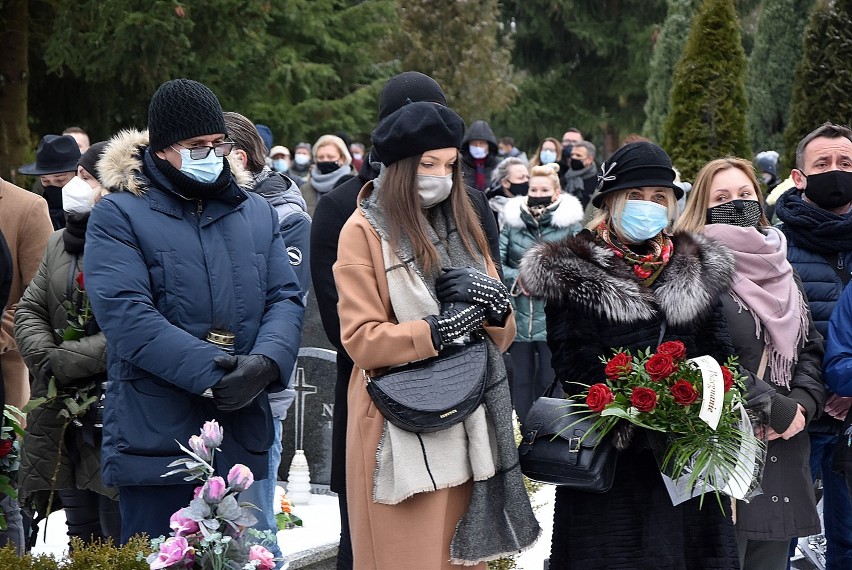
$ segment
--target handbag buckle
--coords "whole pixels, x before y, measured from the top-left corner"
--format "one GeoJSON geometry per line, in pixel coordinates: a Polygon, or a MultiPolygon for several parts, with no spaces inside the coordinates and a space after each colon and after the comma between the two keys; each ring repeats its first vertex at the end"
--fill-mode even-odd
{"type": "Polygon", "coordinates": [[[580,444],[582,437],[580,436],[573,436],[568,439],[570,448],[569,449],[569,453],[578,453],[580,449],[580,444]]]}
{"type": "Polygon", "coordinates": [[[522,443],[525,443],[529,445],[532,445],[535,441],[537,433],[537,430],[531,430],[527,432],[527,433],[523,438],[522,443]]]}

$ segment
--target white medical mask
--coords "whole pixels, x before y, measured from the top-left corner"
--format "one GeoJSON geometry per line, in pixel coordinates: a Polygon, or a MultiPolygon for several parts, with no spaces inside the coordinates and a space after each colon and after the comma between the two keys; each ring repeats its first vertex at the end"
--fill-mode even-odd
{"type": "Polygon", "coordinates": [[[555,151],[547,149],[540,151],[540,162],[542,165],[556,162],[557,158],[555,151]]]}
{"type": "Polygon", "coordinates": [[[353,160],[362,160],[363,158],[363,154],[361,153],[352,153],[352,156],[353,160]]]}
{"type": "Polygon", "coordinates": [[[203,183],[211,183],[217,180],[223,170],[225,157],[216,156],[215,151],[211,148],[207,156],[203,159],[193,160],[190,156],[190,149],[186,148],[175,149],[172,147],[173,150],[178,150],[182,160],[180,171],[193,179],[203,183]]]}
{"type": "Polygon", "coordinates": [[[453,182],[452,174],[448,174],[444,176],[438,176],[417,174],[418,191],[422,207],[427,208],[431,207],[445,200],[451,193],[453,182]]]}
{"type": "Polygon", "coordinates": [[[285,173],[289,168],[289,161],[285,159],[274,159],[272,162],[272,166],[275,171],[285,173]]]}
{"type": "Polygon", "coordinates": [[[92,210],[93,206],[94,189],[86,182],[77,176],[75,176],[61,189],[63,210],[68,213],[83,214],[87,214],[92,210]]]}
{"type": "Polygon", "coordinates": [[[632,243],[642,243],[656,236],[669,225],[668,207],[646,200],[627,200],[620,218],[620,225],[621,233],[632,243]]]}
{"type": "Polygon", "coordinates": [[[308,164],[311,160],[309,156],[304,154],[296,154],[294,158],[295,163],[299,166],[302,167],[308,164]]]}
{"type": "Polygon", "coordinates": [[[469,145],[469,151],[471,156],[475,159],[482,159],[486,157],[488,153],[488,149],[479,146],[469,145]]]}

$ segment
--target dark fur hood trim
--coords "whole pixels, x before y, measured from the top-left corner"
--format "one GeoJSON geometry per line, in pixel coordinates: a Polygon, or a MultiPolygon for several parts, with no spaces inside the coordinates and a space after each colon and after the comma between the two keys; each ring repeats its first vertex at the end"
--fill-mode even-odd
{"type": "Polygon", "coordinates": [[[734,259],[725,247],[701,235],[681,233],[673,235],[674,252],[666,268],[652,290],[644,286],[634,277],[632,270],[609,249],[596,244],[588,231],[555,243],[539,243],[528,251],[522,260],[519,270],[523,284],[532,295],[563,302],[586,310],[613,323],[629,323],[652,319],[662,312],[669,323],[679,325],[688,323],[710,310],[721,292],[728,288],[734,269],[734,259]]]}

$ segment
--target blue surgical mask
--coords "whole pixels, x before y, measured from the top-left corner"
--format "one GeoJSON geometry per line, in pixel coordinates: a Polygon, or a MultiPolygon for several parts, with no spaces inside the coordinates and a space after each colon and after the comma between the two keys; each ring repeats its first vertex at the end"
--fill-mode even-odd
{"type": "Polygon", "coordinates": [[[628,239],[630,243],[642,243],[656,236],[669,225],[668,207],[646,200],[627,200],[620,218],[620,230],[624,237],[628,239]]]}
{"type": "Polygon", "coordinates": [[[557,158],[555,151],[547,149],[540,151],[540,163],[544,165],[545,164],[556,162],[557,158]]]}
{"type": "Polygon", "coordinates": [[[189,177],[200,182],[207,183],[211,183],[218,179],[223,170],[224,161],[224,157],[218,157],[212,148],[205,159],[193,160],[190,156],[190,149],[185,148],[175,149],[172,146],[173,150],[178,150],[181,157],[181,164],[180,171],[189,177]]]}
{"type": "Polygon", "coordinates": [[[272,166],[275,171],[283,173],[288,171],[289,167],[289,161],[285,159],[274,159],[272,162],[272,166]]]}
{"type": "Polygon", "coordinates": [[[475,159],[482,159],[486,157],[488,153],[488,149],[479,146],[469,145],[469,151],[471,156],[475,159]]]}

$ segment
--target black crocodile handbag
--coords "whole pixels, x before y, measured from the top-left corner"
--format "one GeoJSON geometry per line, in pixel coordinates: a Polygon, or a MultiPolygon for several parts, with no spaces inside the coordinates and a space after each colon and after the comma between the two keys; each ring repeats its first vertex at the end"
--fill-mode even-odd
{"type": "Polygon", "coordinates": [[[367,391],[378,409],[387,420],[401,429],[412,432],[432,432],[447,428],[464,420],[482,403],[485,391],[487,362],[487,348],[484,340],[480,339],[465,345],[451,345],[443,348],[438,356],[395,368],[382,375],[370,376],[364,371],[367,391]]]}
{"type": "Polygon", "coordinates": [[[613,485],[618,452],[613,445],[611,434],[601,437],[598,432],[589,432],[598,416],[587,411],[577,411],[571,407],[571,400],[543,396],[536,399],[527,415],[527,419],[522,428],[522,440],[518,449],[520,465],[523,474],[531,480],[589,492],[608,492],[613,485]]]}

